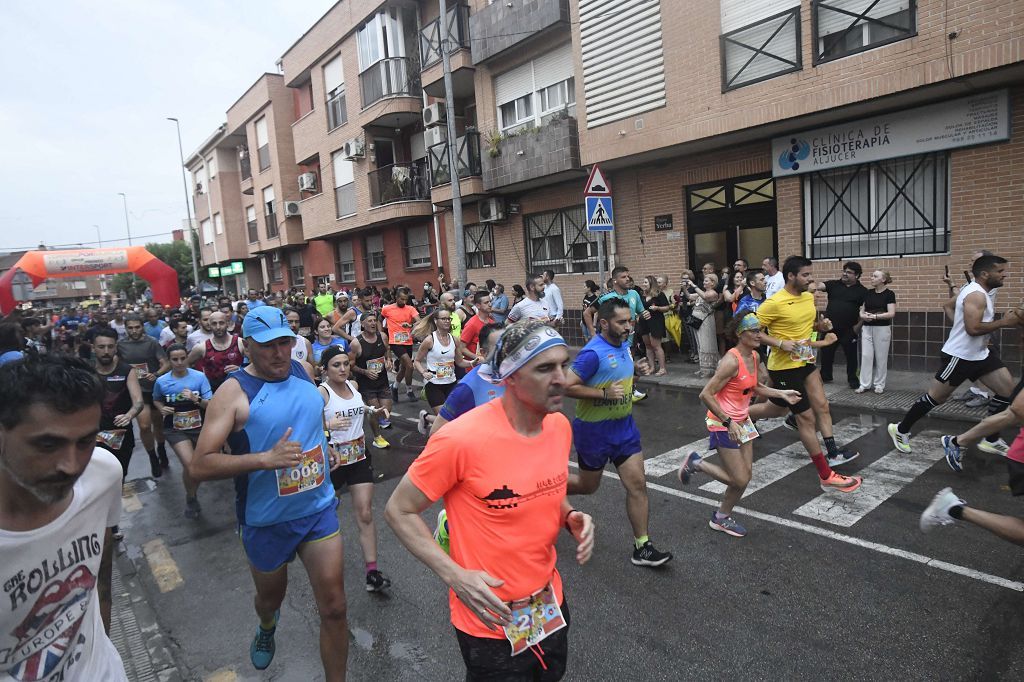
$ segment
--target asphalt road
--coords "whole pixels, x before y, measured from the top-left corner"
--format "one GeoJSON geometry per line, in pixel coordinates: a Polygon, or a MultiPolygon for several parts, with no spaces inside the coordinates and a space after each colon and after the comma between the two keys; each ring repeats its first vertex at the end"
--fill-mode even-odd
{"type": "MultiPolygon", "coordinates": [[[[787,679],[1024,679],[1024,651],[1014,643],[1024,623],[1024,552],[976,528],[958,524],[924,536],[917,528],[919,514],[938,489],[950,485],[971,504],[1000,513],[1021,514],[1024,507],[1007,493],[1005,466],[998,458],[971,452],[964,473],[954,475],[938,457],[934,434],[960,431],[962,424],[925,419],[912,458],[894,456],[885,428],[887,416],[833,409],[838,432],[846,433],[862,456],[843,470],[865,476],[863,492],[822,494],[806,455],[794,456],[786,447],[798,442],[795,433],[767,424],[755,450],[754,472],[762,487],[745,498],[734,515],[750,532],[740,540],[709,530],[707,520],[719,496],[702,475],[684,489],[673,475],[680,446],[706,438],[695,391],[658,387],[635,409],[648,461],[652,540],[676,556],[664,569],[637,568],[630,563],[631,541],[622,488],[610,470],[596,495],[572,500],[597,521],[597,548],[590,564],[576,566],[569,536],[562,534],[559,562],[573,614],[568,680],[787,679]]],[[[301,564],[294,564],[278,630],[276,659],[260,674],[248,662],[248,646],[255,626],[250,575],[234,530],[232,484],[228,481],[202,485],[203,518],[185,521],[178,463],[154,486],[144,452],[137,451],[129,478],[136,492],[126,500],[124,551],[139,565],[142,584],[184,676],[196,680],[321,680],[315,606],[301,564]]],[[[366,594],[362,560],[348,496],[340,500],[351,638],[349,668],[351,680],[456,680],[465,674],[448,616],[444,585],[401,547],[381,517],[394,485],[425,442],[409,419],[424,404],[401,402],[389,436],[393,447],[373,459],[382,479],[375,490],[380,568],[394,580],[389,594],[366,594]]]]}

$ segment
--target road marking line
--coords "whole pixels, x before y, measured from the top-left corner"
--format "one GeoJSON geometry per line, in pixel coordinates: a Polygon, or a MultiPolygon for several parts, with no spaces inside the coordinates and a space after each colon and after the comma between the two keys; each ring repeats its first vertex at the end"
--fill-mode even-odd
{"type": "MultiPolygon", "coordinates": [[[[751,480],[744,493],[744,498],[810,464],[811,460],[802,444],[798,442],[754,461],[751,480]]],[[[861,422],[834,424],[833,434],[838,443],[846,444],[876,430],[877,425],[859,423],[861,422]]],[[[715,481],[701,485],[699,489],[718,494],[724,493],[726,489],[725,484],[715,481]]]]}
{"type": "Polygon", "coordinates": [[[936,444],[941,434],[934,432],[927,432],[916,435],[917,440],[927,439],[929,446],[921,447],[916,443],[912,453],[901,453],[894,449],[858,473],[864,479],[862,484],[854,493],[842,493],[838,491],[828,491],[795,510],[794,514],[845,527],[850,527],[890,497],[894,495],[944,457],[944,451],[940,443],[936,444]]]}
{"type": "Polygon", "coordinates": [[[233,669],[225,668],[214,672],[205,677],[204,678],[204,682],[235,682],[237,679],[237,674],[233,669]]]}
{"type": "MultiPolygon", "coordinates": [[[[1024,592],[1024,583],[1004,578],[973,569],[897,548],[847,535],[828,529],[821,528],[797,521],[736,506],[733,511],[750,517],[827,538],[921,564],[944,571],[1019,592],[1024,592]]],[[[715,508],[720,504],[719,500],[707,498],[655,483],[647,482],[647,488],[715,508]]],[[[604,471],[603,476],[620,480],[618,475],[609,471],[604,471]]],[[[570,461],[568,466],[578,469],[578,463],[570,461]]]]}
{"type": "Polygon", "coordinates": [[[182,585],[184,581],[172,556],[162,539],[155,539],[143,544],[143,550],[152,573],[161,592],[166,593],[182,585]]]}
{"type": "MultiPolygon", "coordinates": [[[[697,451],[703,457],[713,456],[716,452],[708,450],[709,440],[707,436],[701,439],[674,449],[644,461],[645,474],[650,477],[660,477],[678,470],[690,452],[697,451]]],[[[763,434],[778,428],[782,426],[784,418],[770,418],[757,421],[757,428],[759,433],[763,434]]]]}

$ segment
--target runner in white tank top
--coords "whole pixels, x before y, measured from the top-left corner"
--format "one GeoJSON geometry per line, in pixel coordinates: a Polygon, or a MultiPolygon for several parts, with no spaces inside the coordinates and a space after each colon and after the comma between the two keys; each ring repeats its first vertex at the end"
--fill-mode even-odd
{"type": "Polygon", "coordinates": [[[982,323],[989,323],[995,319],[994,298],[997,290],[986,291],[977,281],[973,281],[962,288],[956,300],[953,323],[948,337],[942,348],[942,352],[954,357],[972,361],[985,359],[989,355],[988,344],[991,335],[972,336],[967,333],[964,320],[964,302],[967,296],[977,291],[986,297],[986,307],[982,319],[982,323]]]}
{"type": "Polygon", "coordinates": [[[454,383],[456,379],[454,370],[456,354],[456,344],[453,337],[448,333],[446,346],[435,330],[432,334],[433,342],[426,355],[426,368],[433,375],[428,382],[441,385],[454,383]]]}
{"type": "Polygon", "coordinates": [[[366,446],[364,434],[364,416],[375,412],[374,408],[367,406],[350,377],[350,357],[340,346],[332,346],[322,351],[321,365],[325,379],[318,389],[324,401],[324,424],[329,433],[328,444],[331,472],[331,480],[336,492],[345,485],[349,489],[358,526],[360,543],[366,565],[366,591],[381,591],[392,582],[377,569],[377,550],[376,527],[372,512],[373,489],[376,478],[366,446]]]}
{"type": "Polygon", "coordinates": [[[439,309],[421,320],[413,330],[414,337],[423,339],[416,353],[413,364],[415,368],[423,377],[425,382],[424,393],[432,412],[420,410],[418,425],[419,432],[426,435],[435,416],[457,383],[455,365],[470,368],[473,364],[464,359],[464,347],[461,341],[450,332],[454,313],[444,308],[439,309]]]}

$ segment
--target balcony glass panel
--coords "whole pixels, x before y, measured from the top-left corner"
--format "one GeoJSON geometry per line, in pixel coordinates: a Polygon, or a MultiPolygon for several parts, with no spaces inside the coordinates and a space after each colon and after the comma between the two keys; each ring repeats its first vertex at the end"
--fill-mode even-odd
{"type": "Polygon", "coordinates": [[[379,60],[359,75],[361,89],[362,103],[364,108],[385,97],[406,96],[421,96],[421,85],[418,71],[412,59],[405,57],[396,57],[379,60]]]}

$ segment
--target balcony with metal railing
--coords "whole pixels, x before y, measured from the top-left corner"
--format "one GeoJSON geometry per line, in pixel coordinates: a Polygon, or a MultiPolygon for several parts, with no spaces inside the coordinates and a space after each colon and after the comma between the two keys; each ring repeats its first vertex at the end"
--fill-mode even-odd
{"type": "Polygon", "coordinates": [[[425,161],[421,160],[410,163],[397,163],[381,167],[368,173],[370,188],[371,205],[375,207],[394,203],[416,201],[430,201],[430,196],[428,179],[425,161]]]}
{"type": "MultiPolygon", "coordinates": [[[[460,181],[461,194],[464,199],[484,194],[482,175],[483,173],[479,132],[471,130],[456,139],[456,174],[460,181]]],[[[428,147],[427,156],[429,164],[433,204],[448,205],[452,202],[450,159],[447,142],[442,142],[428,147]]]]}
{"type": "MultiPolygon", "coordinates": [[[[448,30],[447,34],[449,55],[453,55],[458,51],[463,49],[470,50],[469,25],[469,15],[470,11],[468,5],[460,5],[447,13],[448,30]]],[[[441,44],[442,40],[441,31],[441,21],[439,17],[426,25],[420,32],[420,54],[422,67],[424,70],[442,61],[441,44]]]]}

